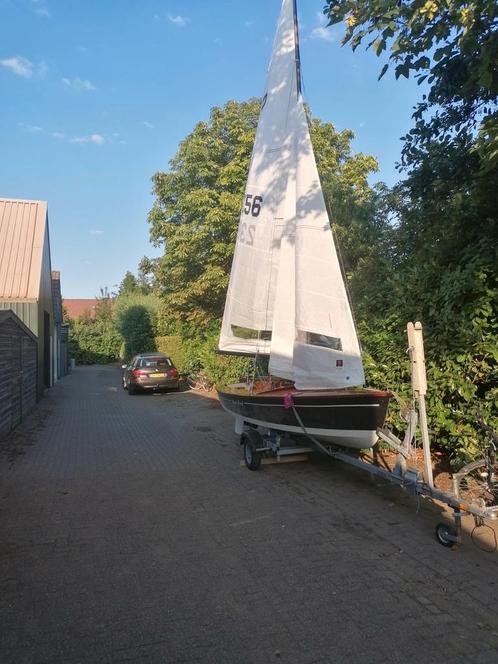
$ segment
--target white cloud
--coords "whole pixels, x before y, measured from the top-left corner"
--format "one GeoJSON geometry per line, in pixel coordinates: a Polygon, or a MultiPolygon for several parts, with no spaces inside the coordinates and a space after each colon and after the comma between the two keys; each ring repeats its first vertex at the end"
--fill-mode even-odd
{"type": "Polygon", "coordinates": [[[106,139],[100,134],[97,133],[87,136],[74,137],[69,140],[69,142],[75,144],[79,144],[92,143],[98,145],[102,145],[106,139]]]}
{"type": "Polygon", "coordinates": [[[19,76],[26,78],[31,78],[33,74],[33,63],[25,57],[21,56],[15,56],[1,60],[0,61],[0,65],[9,70],[13,73],[19,76]]]}
{"type": "Polygon", "coordinates": [[[55,131],[56,132],[52,132],[52,137],[60,140],[65,138],[66,136],[63,132],[55,131]]]}
{"type": "Polygon", "coordinates": [[[182,15],[174,16],[168,13],[168,19],[170,22],[178,27],[185,27],[190,21],[191,20],[187,17],[181,16],[182,15]]]}
{"type": "Polygon", "coordinates": [[[32,125],[27,123],[19,123],[19,126],[25,131],[31,133],[43,133],[44,131],[45,130],[41,127],[36,125],[32,125]]]}
{"type": "Polygon", "coordinates": [[[155,128],[155,126],[151,123],[147,121],[144,121],[143,124],[146,128],[151,129],[151,130],[155,128]]]}
{"type": "Polygon", "coordinates": [[[330,42],[334,41],[334,36],[330,30],[330,29],[321,26],[314,28],[309,36],[313,39],[318,39],[330,42]]]}
{"type": "Polygon", "coordinates": [[[90,230],[89,233],[90,235],[95,236],[100,236],[104,234],[104,231],[102,230],[90,230]]]}
{"type": "Polygon", "coordinates": [[[335,40],[335,36],[331,29],[327,27],[326,28],[328,21],[325,15],[319,12],[316,15],[317,20],[319,25],[313,29],[310,35],[311,39],[318,39],[331,42],[335,40]]]}
{"type": "Polygon", "coordinates": [[[43,0],[32,0],[33,8],[34,12],[40,16],[45,17],[49,17],[50,13],[43,0]]]}
{"type": "Polygon", "coordinates": [[[77,92],[84,92],[93,91],[97,88],[91,83],[91,81],[77,77],[70,79],[64,77],[61,80],[64,85],[69,88],[77,92]]]}

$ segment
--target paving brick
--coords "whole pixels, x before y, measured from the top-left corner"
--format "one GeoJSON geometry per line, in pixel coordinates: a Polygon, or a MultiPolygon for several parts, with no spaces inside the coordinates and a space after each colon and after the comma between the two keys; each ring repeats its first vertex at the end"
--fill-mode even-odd
{"type": "Polygon", "coordinates": [[[254,474],[240,466],[240,452],[231,419],[211,400],[193,393],[130,397],[118,387],[120,374],[114,367],[79,368],[54,388],[18,432],[0,444],[0,663],[5,664],[115,664],[119,662],[164,663],[198,662],[314,664],[336,662],[400,663],[404,662],[498,662],[498,621],[495,596],[498,573],[498,557],[475,550],[468,538],[458,551],[445,550],[434,541],[433,528],[440,519],[437,509],[422,502],[418,515],[416,501],[399,490],[316,455],[308,463],[266,467],[254,474]]]}

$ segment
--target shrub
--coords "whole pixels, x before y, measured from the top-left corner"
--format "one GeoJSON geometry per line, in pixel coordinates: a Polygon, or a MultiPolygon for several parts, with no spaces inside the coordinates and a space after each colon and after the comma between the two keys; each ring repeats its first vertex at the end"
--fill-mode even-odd
{"type": "Polygon", "coordinates": [[[158,313],[160,305],[159,299],[153,295],[146,295],[139,293],[129,293],[118,297],[116,301],[116,324],[124,343],[124,359],[128,360],[134,355],[141,352],[151,352],[156,350],[155,333],[156,335],[158,313]]]}
{"type": "Polygon", "coordinates": [[[68,344],[70,357],[74,358],[77,364],[105,364],[118,360],[121,343],[121,337],[112,320],[106,320],[86,318],[75,319],[70,321],[69,343],[68,344]]]}

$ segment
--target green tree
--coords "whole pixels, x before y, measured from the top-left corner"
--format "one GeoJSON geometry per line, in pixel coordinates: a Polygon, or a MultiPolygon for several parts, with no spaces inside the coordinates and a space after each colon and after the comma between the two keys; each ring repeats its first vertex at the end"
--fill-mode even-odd
{"type": "Polygon", "coordinates": [[[434,140],[446,149],[468,143],[479,153],[483,170],[494,169],[498,164],[498,114],[497,109],[498,79],[498,5],[492,0],[326,0],[325,11],[332,25],[345,20],[346,28],[343,43],[349,43],[354,51],[364,40],[379,56],[389,49],[390,55],[383,67],[379,79],[393,64],[396,77],[414,74],[420,83],[426,82],[430,90],[418,104],[414,112],[415,125],[405,137],[402,155],[404,164],[410,167],[420,165],[434,140]],[[473,143],[477,131],[480,139],[473,143]]]}
{"type": "MultiPolygon", "coordinates": [[[[149,215],[152,239],[156,246],[164,245],[165,253],[159,264],[154,267],[164,300],[165,323],[173,326],[178,319],[203,327],[207,322],[220,318],[222,314],[239,219],[240,210],[259,115],[260,101],[254,99],[243,103],[229,102],[222,108],[212,108],[209,121],[199,123],[181,143],[167,173],[157,172],[153,177],[155,203],[149,215]]],[[[371,211],[375,194],[369,186],[367,177],[378,168],[376,159],[361,154],[353,155],[351,149],[352,131],[337,132],[332,124],[313,119],[311,129],[318,164],[336,230],[347,222],[358,238],[367,238],[365,227],[371,222],[371,211]]],[[[359,260],[353,239],[345,248],[344,256],[348,268],[353,269],[359,260]]]]}
{"type": "Polygon", "coordinates": [[[131,271],[127,271],[124,277],[119,286],[118,291],[118,295],[125,295],[139,291],[139,286],[136,278],[131,271]]]}
{"type": "Polygon", "coordinates": [[[97,301],[95,307],[95,317],[100,320],[104,320],[108,322],[112,321],[113,317],[113,299],[109,293],[107,287],[100,289],[100,296],[96,297],[97,301]]]}
{"type": "Polygon", "coordinates": [[[156,351],[156,345],[154,332],[152,323],[150,313],[144,306],[138,305],[134,305],[120,311],[119,317],[117,322],[119,330],[124,340],[124,359],[128,360],[138,353],[151,352],[156,351]]]}
{"type": "Polygon", "coordinates": [[[128,359],[137,353],[155,351],[156,347],[155,337],[161,332],[158,319],[160,304],[158,297],[151,294],[146,295],[137,291],[118,296],[115,306],[116,316],[116,326],[120,333],[124,344],[123,353],[124,358],[128,359]]]}

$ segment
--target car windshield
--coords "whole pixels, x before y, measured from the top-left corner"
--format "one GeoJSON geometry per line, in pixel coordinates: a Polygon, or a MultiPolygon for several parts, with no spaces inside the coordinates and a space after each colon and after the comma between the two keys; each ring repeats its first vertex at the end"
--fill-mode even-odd
{"type": "Polygon", "coordinates": [[[169,359],[170,358],[141,358],[138,364],[139,368],[164,369],[167,369],[173,365],[169,359]]]}

